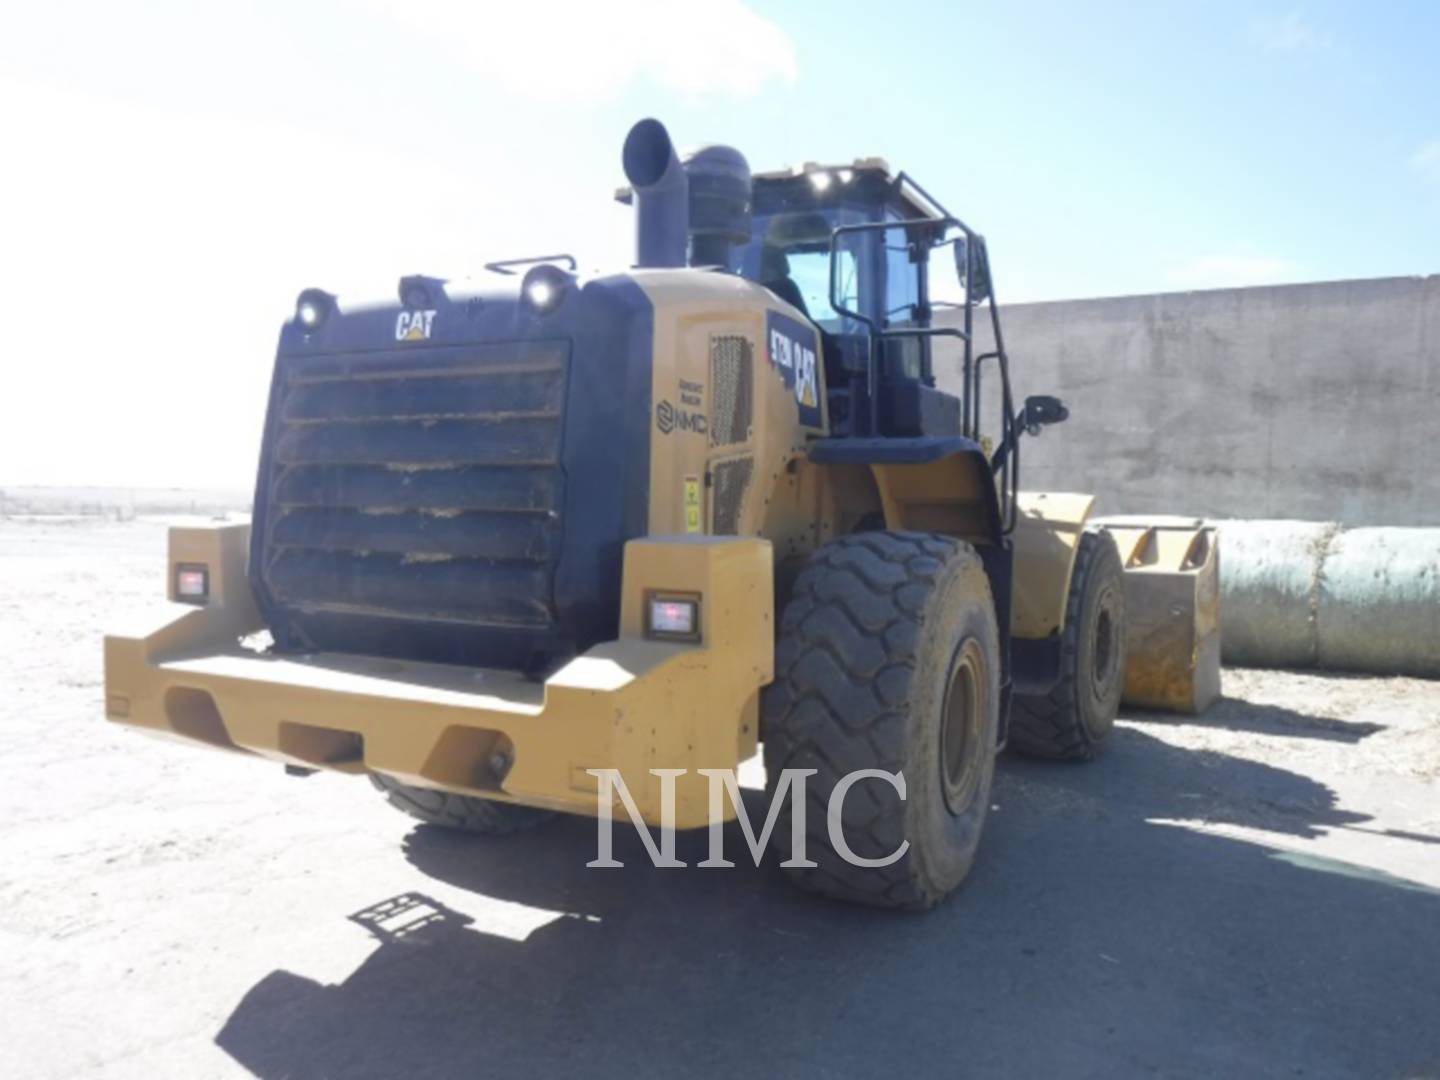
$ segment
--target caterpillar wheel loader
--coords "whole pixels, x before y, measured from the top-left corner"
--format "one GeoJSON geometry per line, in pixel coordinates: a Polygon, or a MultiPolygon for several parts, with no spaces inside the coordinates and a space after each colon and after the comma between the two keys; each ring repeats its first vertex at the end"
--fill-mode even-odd
{"type": "Polygon", "coordinates": [[[883,907],[930,907],[959,884],[975,859],[1001,747],[1054,758],[1089,759],[1107,736],[1119,703],[1125,668],[1125,593],[1115,543],[1087,526],[1089,496],[1020,491],[1020,440],[1067,415],[1054,397],[1014,402],[985,241],[908,176],[875,159],[753,175],[737,150],[710,145],[680,161],[662,124],[644,119],[622,149],[638,245],[633,269],[582,276],[569,255],[492,262],[475,282],[404,276],[390,297],[365,302],[307,288],[280,334],[251,522],[170,532],[167,605],[146,622],[105,639],[106,711],[111,721],[287,766],[365,775],[396,805],[423,821],[489,833],[511,833],[558,812],[600,814],[598,770],[615,769],[646,824],[693,828],[709,824],[709,770],[734,769],[761,746],[772,788],[790,770],[808,770],[807,799],[783,801],[773,836],[801,887],[883,907]],[[942,346],[951,349],[947,386],[936,385],[942,346]],[[942,283],[955,298],[938,318],[942,283]]]}

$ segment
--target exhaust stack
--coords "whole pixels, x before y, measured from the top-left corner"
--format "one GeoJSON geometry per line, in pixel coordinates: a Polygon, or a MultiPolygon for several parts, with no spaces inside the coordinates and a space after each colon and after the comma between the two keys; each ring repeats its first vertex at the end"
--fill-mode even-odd
{"type": "Polygon", "coordinates": [[[633,191],[636,216],[636,266],[642,268],[681,267],[686,265],[689,220],[689,182],[664,125],[651,117],[634,124],[625,141],[622,154],[624,171],[633,191]]]}
{"type": "Polygon", "coordinates": [[[655,119],[644,119],[633,126],[625,141],[622,156],[624,170],[631,187],[636,215],[636,266],[642,268],[717,266],[728,269],[733,246],[747,242],[751,235],[751,174],[745,156],[731,147],[716,145],[703,147],[680,162],[665,126],[655,119]]]}

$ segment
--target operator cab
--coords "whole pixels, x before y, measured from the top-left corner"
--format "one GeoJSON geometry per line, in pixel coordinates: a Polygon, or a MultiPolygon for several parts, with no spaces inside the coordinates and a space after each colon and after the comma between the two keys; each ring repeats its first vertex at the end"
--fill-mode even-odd
{"type": "Polygon", "coordinates": [[[840,166],[807,165],[753,176],[753,225],[749,241],[733,249],[731,268],[801,311],[822,330],[832,426],[836,434],[902,436],[963,434],[961,400],[934,388],[932,337],[954,333],[930,327],[935,304],[964,307],[965,234],[946,239],[958,223],[905,174],[893,175],[885,161],[871,157],[840,166]],[[957,258],[930,259],[933,250],[948,251],[953,244],[957,258]],[[869,386],[872,354],[878,386],[869,386]]]}

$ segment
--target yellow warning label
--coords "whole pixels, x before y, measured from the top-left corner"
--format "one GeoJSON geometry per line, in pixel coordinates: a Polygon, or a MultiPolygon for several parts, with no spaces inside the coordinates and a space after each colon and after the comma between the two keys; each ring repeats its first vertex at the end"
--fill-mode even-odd
{"type": "Polygon", "coordinates": [[[701,480],[696,476],[686,476],[684,480],[683,500],[685,516],[685,528],[687,533],[698,533],[702,531],[701,480]]]}

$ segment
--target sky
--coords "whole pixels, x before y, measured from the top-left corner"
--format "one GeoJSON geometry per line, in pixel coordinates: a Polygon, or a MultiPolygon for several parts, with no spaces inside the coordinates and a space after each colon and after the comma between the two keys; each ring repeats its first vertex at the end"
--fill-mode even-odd
{"type": "Polygon", "coordinates": [[[405,273],[461,277],[498,258],[571,250],[585,269],[623,269],[632,251],[629,212],[613,202],[625,132],[641,116],[662,118],[680,146],[732,143],[759,169],[877,155],[908,171],[987,238],[999,299],[1025,301],[1440,272],[1440,3],[1050,3],[613,0],[489,3],[482,0],[328,0],[214,4],[58,1],[9,7],[0,39],[0,283],[6,324],[0,483],[245,487],[252,485],[276,336],[302,287],[381,296],[405,273]]]}

